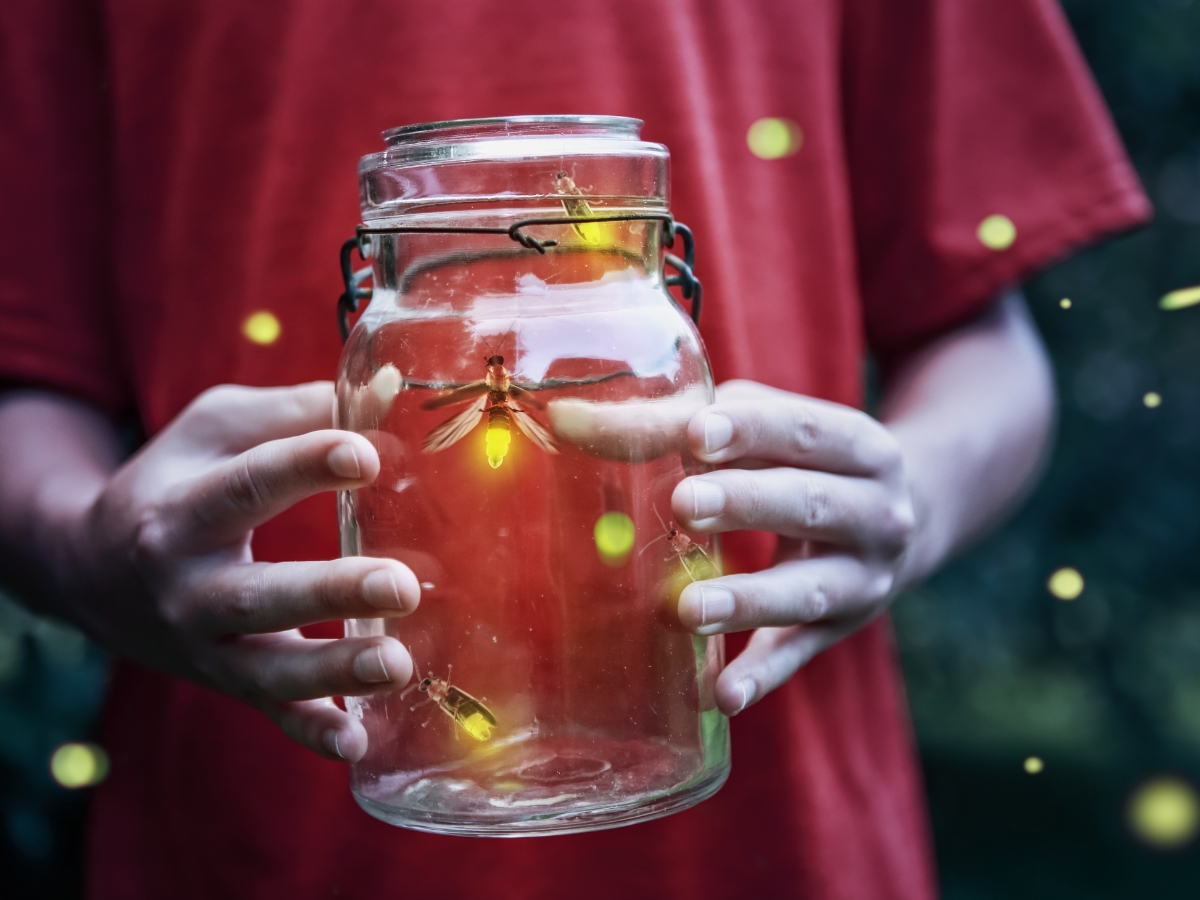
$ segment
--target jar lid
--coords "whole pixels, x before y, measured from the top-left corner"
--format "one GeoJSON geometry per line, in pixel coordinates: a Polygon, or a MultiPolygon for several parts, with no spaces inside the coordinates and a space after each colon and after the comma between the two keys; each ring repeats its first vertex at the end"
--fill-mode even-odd
{"type": "Polygon", "coordinates": [[[624,200],[664,207],[667,201],[669,153],[664,145],[640,140],[641,119],[615,116],[551,115],[466,119],[408,125],[383,132],[386,150],[362,157],[358,168],[364,219],[415,212],[420,208],[467,202],[542,198],[553,199],[556,175],[565,172],[601,204],[624,200]]]}

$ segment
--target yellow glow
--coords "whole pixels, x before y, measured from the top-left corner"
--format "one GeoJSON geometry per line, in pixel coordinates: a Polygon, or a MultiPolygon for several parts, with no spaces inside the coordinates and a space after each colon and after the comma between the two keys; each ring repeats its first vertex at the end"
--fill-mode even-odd
{"type": "Polygon", "coordinates": [[[245,337],[255,343],[262,345],[269,345],[277,340],[281,332],[281,324],[275,315],[267,311],[260,311],[249,316],[243,324],[242,330],[245,337]]]}
{"type": "Polygon", "coordinates": [[[747,144],[751,152],[761,159],[772,160],[790,156],[799,151],[803,143],[803,132],[798,124],[788,119],[768,117],[757,120],[749,128],[747,134],[747,144]]]}
{"type": "Polygon", "coordinates": [[[483,741],[490,739],[492,726],[490,722],[479,712],[475,712],[461,721],[462,728],[470,735],[478,740],[483,741]]]}
{"type": "Polygon", "coordinates": [[[604,230],[601,226],[605,223],[588,224],[590,223],[578,223],[574,226],[577,234],[588,243],[598,245],[604,242],[604,230]]]}
{"type": "Polygon", "coordinates": [[[1044,763],[1042,759],[1036,756],[1030,756],[1025,760],[1023,765],[1024,769],[1027,773],[1032,775],[1041,773],[1044,769],[1044,763]]]}
{"type": "Polygon", "coordinates": [[[1072,301],[1068,298],[1061,299],[1059,304],[1061,308],[1066,309],[1070,309],[1072,305],[1072,301]]]}
{"type": "Polygon", "coordinates": [[[1162,776],[1148,780],[1138,787],[1131,796],[1127,812],[1129,826],[1136,837],[1147,844],[1160,849],[1174,849],[1187,844],[1195,837],[1200,820],[1200,806],[1195,789],[1181,778],[1162,776]]]}
{"type": "Polygon", "coordinates": [[[1164,310],[1174,310],[1189,307],[1200,303],[1200,286],[1181,289],[1168,293],[1159,300],[1159,307],[1164,310]]]}
{"type": "Polygon", "coordinates": [[[599,517],[594,526],[594,540],[601,560],[611,566],[621,565],[627,560],[635,542],[635,526],[631,518],[626,514],[614,511],[605,513],[599,517]]]}
{"type": "Polygon", "coordinates": [[[501,427],[489,427],[486,432],[485,443],[485,451],[491,468],[498,468],[502,463],[508,451],[511,440],[511,431],[501,427]]]}
{"type": "Polygon", "coordinates": [[[719,561],[700,553],[694,547],[690,552],[677,558],[677,564],[673,568],[666,584],[667,599],[673,607],[677,605],[681,594],[686,587],[693,583],[719,577],[722,573],[719,561]]]}
{"type": "Polygon", "coordinates": [[[1145,406],[1152,409],[1160,406],[1162,402],[1161,394],[1152,391],[1146,393],[1143,397],[1143,402],[1145,406]]]}
{"type": "Polygon", "coordinates": [[[67,788],[78,788],[96,785],[105,779],[109,770],[109,759],[105,750],[97,745],[85,743],[67,743],[59,747],[53,754],[50,761],[51,774],[60,785],[67,788]]]}
{"type": "Polygon", "coordinates": [[[999,214],[989,215],[978,225],[977,236],[980,242],[987,248],[998,251],[1006,250],[1014,243],[1017,233],[1014,223],[1006,216],[999,214]]]}
{"type": "Polygon", "coordinates": [[[1076,600],[1082,593],[1085,586],[1085,582],[1080,572],[1073,567],[1063,567],[1052,573],[1047,582],[1047,587],[1050,593],[1059,600],[1068,601],[1076,600]]]}

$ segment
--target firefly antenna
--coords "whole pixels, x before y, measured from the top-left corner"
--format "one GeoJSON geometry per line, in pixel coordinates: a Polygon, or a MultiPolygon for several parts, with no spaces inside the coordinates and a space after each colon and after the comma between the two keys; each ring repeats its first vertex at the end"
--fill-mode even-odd
{"type": "MultiPolygon", "coordinates": [[[[520,313],[511,323],[508,330],[501,336],[494,346],[497,350],[501,347],[505,339],[511,334],[516,322],[520,317],[520,313]]],[[[495,351],[493,350],[493,346],[490,342],[485,345],[488,351],[485,361],[495,355],[495,351]]]]}
{"type": "Polygon", "coordinates": [[[661,540],[670,540],[671,534],[671,530],[666,527],[665,523],[657,509],[656,505],[651,506],[662,528],[664,533],[648,542],[638,553],[639,560],[643,554],[655,543],[661,540]]]}

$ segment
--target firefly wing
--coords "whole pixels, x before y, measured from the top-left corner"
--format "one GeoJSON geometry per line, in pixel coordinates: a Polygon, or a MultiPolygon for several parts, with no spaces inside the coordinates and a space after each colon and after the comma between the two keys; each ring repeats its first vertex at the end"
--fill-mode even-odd
{"type": "Polygon", "coordinates": [[[465,437],[478,423],[483,417],[487,399],[486,395],[480,397],[474,404],[431,430],[422,443],[422,451],[429,453],[435,453],[446,449],[465,437]]]}
{"type": "MultiPolygon", "coordinates": [[[[534,396],[531,389],[515,383],[510,383],[509,388],[510,395],[520,397],[524,403],[527,403],[533,407],[540,410],[545,408],[543,403],[534,396]]],[[[536,389],[535,385],[532,389],[536,389]]]]}
{"type": "Polygon", "coordinates": [[[551,454],[558,454],[557,442],[551,433],[528,413],[509,400],[508,407],[512,414],[512,418],[519,430],[537,446],[544,451],[551,454]]]}
{"type": "Polygon", "coordinates": [[[423,409],[435,409],[442,408],[472,399],[488,392],[486,381],[481,380],[463,385],[459,385],[439,396],[431,399],[422,404],[423,409]]]}
{"type": "Polygon", "coordinates": [[[454,685],[449,685],[447,693],[446,704],[454,710],[456,719],[465,720],[473,714],[478,713],[494,727],[498,724],[494,715],[482,702],[454,685]]]}

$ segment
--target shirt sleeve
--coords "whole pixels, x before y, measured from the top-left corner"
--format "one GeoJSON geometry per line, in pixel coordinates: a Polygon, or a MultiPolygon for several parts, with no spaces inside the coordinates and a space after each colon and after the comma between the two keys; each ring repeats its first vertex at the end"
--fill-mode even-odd
{"type": "Polygon", "coordinates": [[[853,196],[859,269],[868,344],[885,362],[984,309],[1004,287],[1024,281],[1041,268],[1081,246],[1146,222],[1152,212],[1063,14],[1054,0],[1008,0],[998,3],[951,0],[849,0],[845,6],[843,78],[848,167],[853,196]]]}
{"type": "Polygon", "coordinates": [[[109,236],[111,228],[108,165],[107,94],[99,13],[85,0],[10,0],[0,5],[0,151],[0,297],[0,387],[33,386],[57,390],[79,397],[116,416],[132,408],[131,395],[118,352],[113,310],[109,236]]]}

